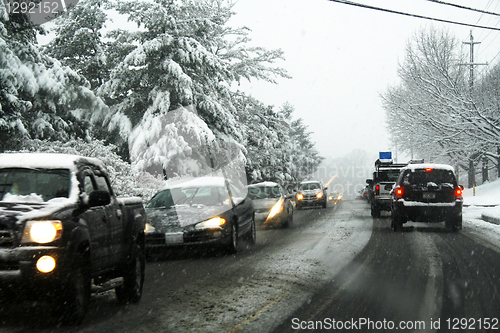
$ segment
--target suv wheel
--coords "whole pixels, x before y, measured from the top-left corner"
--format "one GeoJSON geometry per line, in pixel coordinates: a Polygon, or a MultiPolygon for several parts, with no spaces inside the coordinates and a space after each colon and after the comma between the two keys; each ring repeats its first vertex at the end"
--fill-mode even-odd
{"type": "Polygon", "coordinates": [[[462,216],[459,216],[445,221],[445,228],[450,229],[453,231],[457,231],[462,228],[462,216]]]}
{"type": "Polygon", "coordinates": [[[397,213],[392,210],[391,213],[391,228],[393,231],[397,231],[402,229],[403,222],[403,218],[397,213]]]}
{"type": "Polygon", "coordinates": [[[139,244],[136,244],[134,249],[132,261],[128,263],[125,271],[123,274],[124,282],[122,286],[116,288],[115,290],[118,301],[122,303],[135,303],[139,302],[142,296],[143,285],[144,281],[145,265],[145,257],[142,249],[139,244]]]}

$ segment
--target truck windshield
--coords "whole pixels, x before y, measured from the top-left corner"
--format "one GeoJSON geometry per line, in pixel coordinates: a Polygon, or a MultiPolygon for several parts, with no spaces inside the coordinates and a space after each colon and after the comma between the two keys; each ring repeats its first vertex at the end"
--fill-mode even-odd
{"type": "Polygon", "coordinates": [[[9,168],[5,169],[0,169],[0,201],[9,202],[46,202],[55,198],[69,198],[71,184],[70,177],[70,171],[67,169],[39,169],[17,168],[9,168]]]}

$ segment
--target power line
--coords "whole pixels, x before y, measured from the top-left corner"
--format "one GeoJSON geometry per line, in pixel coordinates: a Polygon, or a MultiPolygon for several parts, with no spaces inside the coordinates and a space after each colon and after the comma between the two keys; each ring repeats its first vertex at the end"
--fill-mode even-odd
{"type": "Polygon", "coordinates": [[[457,8],[469,10],[478,12],[486,14],[500,16],[500,14],[479,9],[477,9],[460,5],[452,3],[450,3],[438,0],[426,0],[428,1],[440,4],[452,6],[457,8]]]}
{"type": "Polygon", "coordinates": [[[359,7],[376,10],[401,15],[418,18],[436,21],[440,22],[453,24],[477,28],[495,30],[500,31],[500,28],[494,27],[490,27],[477,25],[460,22],[452,21],[441,19],[424,16],[420,15],[397,11],[389,9],[367,5],[346,0],[328,0],[328,1],[340,3],[359,7]]]}

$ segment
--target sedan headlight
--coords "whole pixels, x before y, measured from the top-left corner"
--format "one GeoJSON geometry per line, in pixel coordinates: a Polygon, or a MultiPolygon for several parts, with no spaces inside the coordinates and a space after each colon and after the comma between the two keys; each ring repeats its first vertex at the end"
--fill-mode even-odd
{"type": "Polygon", "coordinates": [[[320,192],[316,194],[316,196],[319,200],[320,199],[323,197],[323,193],[321,192],[320,192]]]}
{"type": "Polygon", "coordinates": [[[155,228],[150,224],[148,223],[145,224],[144,232],[147,233],[151,233],[155,232],[155,228]]]}
{"type": "Polygon", "coordinates": [[[299,193],[298,195],[297,193],[296,199],[300,201],[301,200],[304,198],[303,194],[299,193]]]}
{"type": "Polygon", "coordinates": [[[267,218],[268,219],[270,219],[283,210],[283,205],[284,199],[282,198],[281,197],[271,209],[267,218]]]}
{"type": "Polygon", "coordinates": [[[226,220],[224,218],[220,217],[216,217],[212,218],[203,222],[199,223],[195,225],[195,228],[198,229],[212,228],[219,227],[223,226],[226,222],[226,220]]]}
{"type": "Polygon", "coordinates": [[[27,243],[33,242],[42,244],[49,243],[60,238],[61,238],[63,229],[61,221],[57,220],[42,220],[38,221],[36,220],[34,221],[28,221],[25,227],[22,242],[27,243]]]}

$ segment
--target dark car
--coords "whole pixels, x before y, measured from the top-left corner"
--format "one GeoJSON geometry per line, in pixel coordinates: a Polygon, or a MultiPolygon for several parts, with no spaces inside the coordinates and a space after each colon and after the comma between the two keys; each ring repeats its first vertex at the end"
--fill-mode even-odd
{"type": "Polygon", "coordinates": [[[462,213],[463,199],[462,195],[463,187],[457,183],[453,167],[448,165],[440,164],[410,164],[402,169],[395,186],[391,193],[392,203],[391,215],[392,219],[391,226],[395,231],[401,228],[403,224],[410,220],[416,222],[440,222],[445,221],[446,227],[455,230],[462,228],[462,213]]]}
{"type": "Polygon", "coordinates": [[[236,253],[239,239],[244,236],[253,244],[256,240],[254,209],[252,201],[246,194],[223,177],[199,177],[171,185],[156,194],[151,200],[146,207],[149,222],[146,227],[146,253],[150,253],[170,247],[190,245],[210,245],[221,247],[228,253],[236,253]]]}
{"type": "Polygon", "coordinates": [[[305,181],[300,183],[296,196],[296,205],[297,209],[309,206],[322,206],[323,208],[327,208],[327,187],[323,187],[322,183],[318,181],[305,181]]]}
{"type": "Polygon", "coordinates": [[[255,219],[257,224],[267,226],[280,226],[287,227],[291,225],[293,221],[293,204],[289,196],[285,195],[284,191],[280,185],[274,182],[263,182],[248,186],[248,194],[253,202],[255,210],[255,219]]]}

